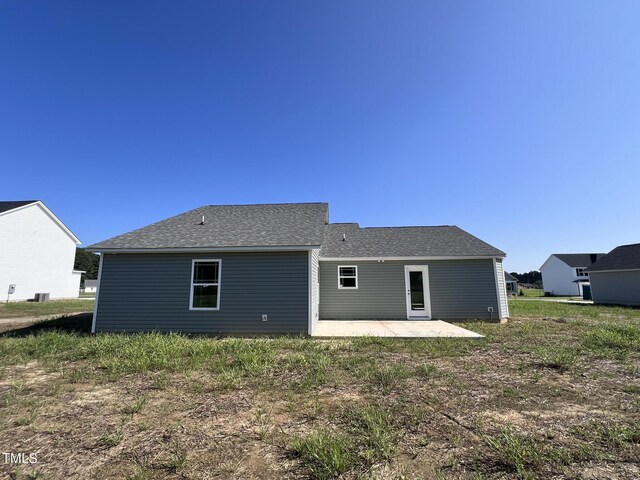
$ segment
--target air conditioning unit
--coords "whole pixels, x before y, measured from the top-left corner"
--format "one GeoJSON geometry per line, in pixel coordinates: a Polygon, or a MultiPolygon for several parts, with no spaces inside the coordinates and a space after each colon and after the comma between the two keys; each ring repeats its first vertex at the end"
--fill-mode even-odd
{"type": "Polygon", "coordinates": [[[35,302],[45,302],[49,301],[50,293],[36,293],[34,299],[35,302]]]}

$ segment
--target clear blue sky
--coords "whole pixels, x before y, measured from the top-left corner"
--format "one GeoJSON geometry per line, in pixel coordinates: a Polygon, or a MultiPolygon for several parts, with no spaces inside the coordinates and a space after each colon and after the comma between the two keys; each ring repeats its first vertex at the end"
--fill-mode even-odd
{"type": "Polygon", "coordinates": [[[328,201],[332,221],[355,221],[364,226],[456,224],[507,252],[507,270],[536,270],[551,252],[608,251],[618,244],[640,242],[640,1],[601,1],[271,1],[47,1],[5,0],[0,5],[0,196],[2,200],[42,199],[87,245],[205,204],[328,201]]]}

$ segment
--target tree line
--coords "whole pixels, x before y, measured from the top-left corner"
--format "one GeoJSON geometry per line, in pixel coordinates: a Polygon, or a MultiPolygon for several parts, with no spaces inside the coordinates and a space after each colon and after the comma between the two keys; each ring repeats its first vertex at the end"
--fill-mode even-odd
{"type": "Polygon", "coordinates": [[[509,272],[510,274],[518,279],[519,283],[533,284],[537,286],[538,288],[542,288],[542,279],[540,271],[531,271],[525,273],[509,272]]]}
{"type": "Polygon", "coordinates": [[[74,265],[74,269],[77,270],[84,271],[81,277],[81,282],[84,286],[85,279],[97,279],[100,257],[99,255],[91,252],[89,252],[82,248],[77,248],[74,265]]]}

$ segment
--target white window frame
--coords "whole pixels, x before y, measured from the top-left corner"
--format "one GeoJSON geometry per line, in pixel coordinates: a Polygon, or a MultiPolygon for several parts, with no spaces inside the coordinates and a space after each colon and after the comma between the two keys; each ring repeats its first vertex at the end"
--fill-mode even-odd
{"type": "Polygon", "coordinates": [[[583,271],[587,268],[575,268],[576,277],[580,278],[584,278],[589,276],[588,273],[583,271]]]}
{"type": "Polygon", "coordinates": [[[353,290],[358,289],[358,269],[357,265],[339,265],[337,270],[338,274],[338,289],[345,290],[353,290]],[[355,287],[342,287],[340,280],[343,278],[355,278],[355,287]],[[355,271],[355,277],[349,276],[341,275],[341,268],[353,268],[355,271]]]}
{"type": "Polygon", "coordinates": [[[192,259],[192,264],[190,282],[190,289],[189,310],[195,310],[216,311],[220,310],[220,306],[222,269],[222,259],[212,259],[192,259]],[[193,304],[194,285],[213,286],[218,286],[217,295],[217,303],[216,307],[194,307],[193,304]],[[195,262],[202,263],[211,263],[218,262],[218,283],[194,283],[195,262]]]}

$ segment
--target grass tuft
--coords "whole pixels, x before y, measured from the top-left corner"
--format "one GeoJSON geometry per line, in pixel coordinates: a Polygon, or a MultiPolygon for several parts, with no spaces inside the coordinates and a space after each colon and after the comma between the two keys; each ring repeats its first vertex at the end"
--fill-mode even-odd
{"type": "Polygon", "coordinates": [[[112,433],[105,432],[100,438],[98,442],[99,444],[109,448],[111,448],[119,445],[124,438],[124,434],[121,428],[116,428],[112,433]]]}
{"type": "Polygon", "coordinates": [[[312,472],[313,477],[322,480],[338,478],[340,475],[357,466],[357,459],[353,451],[353,447],[349,439],[345,436],[326,430],[321,430],[312,433],[304,437],[297,438],[290,443],[290,448],[294,453],[298,455],[303,464],[312,472]]]}
{"type": "Polygon", "coordinates": [[[386,364],[385,366],[369,368],[365,371],[365,378],[371,386],[381,387],[383,391],[387,392],[402,385],[409,376],[409,370],[402,364],[386,364]]]}
{"type": "Polygon", "coordinates": [[[140,412],[142,408],[145,404],[147,400],[146,397],[141,397],[131,404],[124,407],[123,409],[123,413],[127,414],[132,416],[140,412]]]}
{"type": "Polygon", "coordinates": [[[176,472],[183,470],[186,466],[188,458],[188,451],[186,447],[180,442],[178,440],[174,440],[171,445],[170,458],[170,465],[172,469],[176,472]]]}
{"type": "Polygon", "coordinates": [[[19,417],[15,422],[16,427],[17,426],[24,426],[31,425],[36,419],[39,413],[37,408],[33,408],[29,410],[29,414],[28,415],[23,417],[19,417]]]}
{"type": "Polygon", "coordinates": [[[540,360],[540,364],[545,367],[558,370],[562,372],[566,371],[572,367],[575,363],[577,358],[577,353],[575,349],[562,346],[553,345],[553,346],[542,347],[537,350],[540,360]]]}
{"type": "Polygon", "coordinates": [[[421,377],[426,378],[432,378],[437,375],[438,370],[436,366],[431,364],[420,364],[416,369],[416,374],[421,377]]]}
{"type": "Polygon", "coordinates": [[[623,390],[625,393],[636,394],[640,394],[640,385],[628,385],[623,388],[623,390]]]}
{"type": "Polygon", "coordinates": [[[486,437],[487,444],[497,457],[498,462],[504,466],[508,471],[515,472],[518,477],[522,479],[534,478],[530,471],[531,467],[535,467],[544,461],[545,458],[543,450],[540,444],[531,439],[520,436],[514,431],[513,427],[509,426],[501,431],[499,435],[495,437],[486,437]]]}
{"type": "Polygon", "coordinates": [[[390,461],[393,455],[397,438],[397,433],[392,413],[387,409],[371,404],[343,409],[342,416],[352,437],[356,439],[359,446],[359,455],[367,466],[383,461],[390,461]]]}

